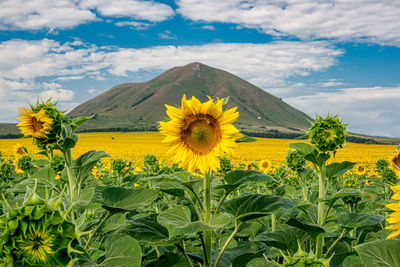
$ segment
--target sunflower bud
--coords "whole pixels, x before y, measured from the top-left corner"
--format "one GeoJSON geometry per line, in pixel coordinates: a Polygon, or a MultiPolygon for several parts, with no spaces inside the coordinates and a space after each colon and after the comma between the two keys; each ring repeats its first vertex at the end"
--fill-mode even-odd
{"type": "Polygon", "coordinates": [[[289,169],[293,171],[299,171],[303,170],[306,164],[306,160],[299,154],[297,150],[292,150],[291,152],[290,150],[286,156],[286,163],[289,169]]]}
{"type": "Polygon", "coordinates": [[[9,213],[1,216],[0,227],[2,233],[0,236],[0,257],[3,264],[8,263],[4,266],[64,266],[72,263],[72,252],[76,252],[79,243],[74,223],[67,221],[62,211],[49,204],[47,200],[40,199],[35,192],[35,188],[28,191],[22,208],[12,209],[9,204],[5,201],[6,206],[8,207],[9,213]],[[16,217],[14,213],[18,213],[16,217]]]}
{"type": "Polygon", "coordinates": [[[285,262],[282,266],[288,267],[291,266],[296,267],[294,266],[308,267],[306,266],[313,267],[329,267],[329,265],[330,259],[319,259],[314,255],[312,251],[310,253],[304,252],[301,248],[299,244],[298,250],[293,256],[289,256],[283,255],[285,262]]]}
{"type": "Polygon", "coordinates": [[[346,125],[339,121],[338,116],[330,117],[329,115],[324,119],[318,115],[315,121],[307,132],[308,136],[310,142],[315,145],[320,152],[334,152],[338,149],[343,147],[345,144],[347,132],[346,131],[346,125]]]}

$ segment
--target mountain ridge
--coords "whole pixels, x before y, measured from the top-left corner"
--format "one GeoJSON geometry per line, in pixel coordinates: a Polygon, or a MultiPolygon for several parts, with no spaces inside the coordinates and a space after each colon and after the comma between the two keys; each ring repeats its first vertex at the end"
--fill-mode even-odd
{"type": "Polygon", "coordinates": [[[230,97],[228,107],[237,106],[240,114],[237,125],[239,129],[256,130],[261,128],[268,129],[277,129],[281,131],[296,132],[302,132],[309,127],[311,119],[308,115],[292,107],[281,100],[239,77],[222,70],[216,69],[198,62],[194,62],[181,67],[174,67],[149,81],[141,83],[127,83],[116,86],[96,97],[80,105],[68,114],[73,117],[95,114],[95,118],[86,124],[84,130],[99,130],[107,124],[107,128],[140,128],[155,129],[159,120],[166,116],[164,104],[179,105],[182,95],[186,94],[189,99],[193,95],[203,101],[207,100],[207,96],[216,97],[230,97]]]}

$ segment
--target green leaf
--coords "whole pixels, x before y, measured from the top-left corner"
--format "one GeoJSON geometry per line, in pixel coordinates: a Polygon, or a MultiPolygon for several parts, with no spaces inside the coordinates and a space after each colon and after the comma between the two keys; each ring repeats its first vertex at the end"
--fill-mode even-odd
{"type": "Polygon", "coordinates": [[[104,151],[98,151],[92,150],[83,154],[75,161],[74,168],[75,174],[78,181],[83,182],[89,175],[89,173],[92,169],[101,159],[107,157],[111,157],[104,151]]]}
{"type": "Polygon", "coordinates": [[[232,217],[229,215],[225,213],[219,212],[219,213],[212,217],[209,223],[209,226],[215,228],[222,228],[229,224],[232,220],[232,217]]]}
{"type": "Polygon", "coordinates": [[[223,189],[227,192],[225,193],[228,194],[243,184],[250,182],[267,183],[276,183],[276,180],[272,177],[261,172],[254,170],[236,170],[228,172],[225,176],[224,180],[227,184],[217,186],[216,189],[223,189]]]}
{"type": "Polygon", "coordinates": [[[272,195],[254,194],[248,194],[250,195],[245,195],[234,198],[227,201],[221,207],[227,212],[235,216],[235,218],[242,221],[246,221],[261,217],[273,213],[277,213],[283,209],[290,209],[295,207],[296,203],[294,200],[282,197],[272,195]]]}
{"type": "Polygon", "coordinates": [[[53,187],[51,188],[55,187],[55,172],[52,168],[48,167],[45,167],[37,169],[34,173],[33,173],[31,177],[38,180],[38,183],[41,183],[45,185],[46,186],[53,187]]]}
{"type": "Polygon", "coordinates": [[[172,238],[180,235],[196,233],[210,227],[199,221],[193,222],[191,220],[191,213],[189,208],[185,206],[181,205],[180,206],[176,206],[172,208],[162,212],[158,215],[157,220],[160,224],[167,228],[169,233],[169,237],[172,238]]]}
{"type": "Polygon", "coordinates": [[[136,240],[131,237],[127,235],[121,234],[115,234],[108,237],[104,243],[105,251],[105,259],[100,266],[127,267],[136,267],[141,265],[142,252],[139,244],[136,240]]]}
{"type": "Polygon", "coordinates": [[[289,143],[289,147],[296,149],[300,154],[304,156],[305,155],[310,154],[316,149],[312,145],[307,143],[303,143],[299,142],[300,143],[289,143]]]}
{"type": "Polygon", "coordinates": [[[169,239],[168,229],[163,226],[156,221],[155,220],[154,216],[146,216],[148,217],[138,219],[136,220],[130,221],[128,225],[121,229],[122,232],[130,235],[136,239],[141,243],[148,245],[156,245],[165,244],[167,245],[171,243],[171,240],[173,245],[176,241],[169,239]]]}
{"type": "Polygon", "coordinates": [[[94,115],[90,116],[84,116],[76,118],[72,120],[71,127],[73,131],[75,130],[81,125],[89,120],[93,118],[94,115]]]}
{"type": "Polygon", "coordinates": [[[78,140],[78,136],[77,135],[73,135],[70,137],[66,137],[63,141],[61,145],[62,151],[64,153],[68,150],[74,147],[75,147],[76,144],[78,140]]]}
{"type": "Polygon", "coordinates": [[[335,221],[339,226],[350,229],[363,227],[376,225],[380,223],[385,220],[383,219],[385,218],[380,215],[371,214],[355,213],[342,213],[338,215],[337,214],[335,221]]]}
{"type": "Polygon", "coordinates": [[[339,163],[333,163],[327,166],[326,169],[326,174],[327,178],[332,179],[343,174],[349,170],[350,170],[357,164],[352,162],[346,161],[343,162],[339,163]]]}
{"type": "Polygon", "coordinates": [[[400,267],[400,240],[392,239],[386,240],[379,240],[355,246],[355,249],[365,266],[393,267],[400,267]]]}
{"type": "Polygon", "coordinates": [[[106,233],[112,231],[120,229],[125,225],[126,221],[126,214],[120,213],[116,213],[118,214],[114,214],[109,218],[107,220],[104,224],[103,229],[102,227],[102,232],[106,233]]]}
{"type": "Polygon", "coordinates": [[[321,200],[328,202],[329,205],[333,205],[338,199],[345,199],[350,197],[361,198],[362,196],[362,192],[359,190],[358,189],[346,188],[331,196],[327,197],[321,200]]]}
{"type": "Polygon", "coordinates": [[[321,153],[323,154],[319,153],[316,149],[311,152],[311,153],[304,156],[305,159],[317,165],[318,166],[322,166],[324,162],[326,162],[330,157],[330,155],[329,154],[321,153]]]}
{"type": "Polygon", "coordinates": [[[140,208],[149,204],[157,198],[157,191],[145,188],[128,189],[120,187],[111,187],[103,190],[102,195],[103,202],[102,203],[103,208],[109,211],[114,212],[121,212],[133,210],[140,208]]]}
{"type": "Polygon", "coordinates": [[[319,234],[324,233],[325,233],[325,229],[324,228],[320,226],[315,224],[311,224],[300,220],[301,219],[295,218],[291,218],[285,223],[287,224],[302,230],[306,232],[311,236],[314,238],[316,238],[319,234]]]}
{"type": "Polygon", "coordinates": [[[355,255],[351,255],[347,257],[346,257],[343,262],[342,266],[344,267],[348,266],[355,267],[365,267],[365,266],[362,262],[361,258],[359,256],[355,255]]]}
{"type": "Polygon", "coordinates": [[[274,247],[283,250],[289,250],[296,251],[298,247],[297,239],[298,240],[302,239],[297,235],[297,234],[294,228],[287,228],[287,229],[271,232],[267,231],[260,234],[255,237],[254,241],[262,242],[263,243],[271,247],[274,247]]]}
{"type": "Polygon", "coordinates": [[[244,143],[244,142],[246,143],[255,142],[259,140],[252,137],[245,135],[243,133],[241,134],[244,135],[244,136],[240,138],[235,140],[236,143],[244,143]]]}

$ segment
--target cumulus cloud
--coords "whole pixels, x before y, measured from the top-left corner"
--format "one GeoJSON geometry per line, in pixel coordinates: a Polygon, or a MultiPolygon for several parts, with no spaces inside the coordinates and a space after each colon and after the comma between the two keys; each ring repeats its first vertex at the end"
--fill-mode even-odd
{"type": "Polygon", "coordinates": [[[131,17],[135,19],[149,20],[150,21],[157,22],[165,20],[171,17],[175,14],[174,10],[168,5],[152,1],[130,0],[80,0],[80,7],[87,9],[95,9],[104,16],[119,17],[131,17]]]}
{"type": "Polygon", "coordinates": [[[325,38],[349,41],[371,42],[386,45],[400,46],[400,1],[384,0],[353,0],[349,1],[341,0],[322,1],[306,0],[253,0],[249,1],[235,0],[178,0],[176,4],[180,7],[177,11],[185,17],[194,21],[209,22],[236,23],[241,27],[258,28],[268,34],[279,36],[285,35],[296,36],[304,40],[325,38]]]}
{"type": "Polygon", "coordinates": [[[139,49],[120,49],[117,51],[105,54],[105,64],[110,66],[109,72],[114,75],[124,76],[129,72],[135,72],[144,69],[160,69],[162,70],[196,61],[218,68],[220,68],[256,83],[256,85],[266,87],[284,83],[286,78],[297,75],[305,76],[312,72],[319,71],[328,68],[336,64],[337,58],[344,52],[335,49],[325,42],[289,42],[282,41],[263,44],[237,43],[219,43],[194,46],[162,46],[139,49]]]}
{"type": "Polygon", "coordinates": [[[37,30],[45,28],[47,29],[70,28],[96,19],[96,15],[88,9],[83,9],[78,6],[75,1],[65,0],[59,0],[55,1],[49,0],[5,0],[0,2],[0,29],[4,30],[9,29],[20,29],[37,30]]]}
{"type": "Polygon", "coordinates": [[[39,94],[39,98],[44,100],[51,99],[56,101],[59,100],[59,101],[72,100],[74,95],[74,93],[72,90],[60,89],[52,89],[43,91],[39,94]]]}
{"type": "Polygon", "coordinates": [[[48,29],[50,30],[72,28],[78,25],[101,19],[96,16],[95,10],[101,15],[107,17],[126,17],[156,22],[163,21],[176,14],[170,6],[152,1],[132,0],[31,0],[5,0],[0,2],[0,30],[14,30],[18,29],[29,30],[35,30],[48,29]]]}
{"type": "Polygon", "coordinates": [[[382,87],[360,88],[350,88],[342,89],[336,92],[322,92],[312,95],[292,97],[293,98],[285,98],[285,102],[305,112],[313,118],[317,114],[325,116],[329,112],[333,114],[339,113],[340,117],[346,122],[351,122],[347,128],[354,132],[372,135],[385,136],[400,137],[400,117],[395,112],[398,108],[398,104],[400,101],[400,86],[398,87],[382,87]]]}
{"type": "MultiPolygon", "coordinates": [[[[137,49],[128,48],[102,47],[85,44],[78,40],[71,42],[61,43],[48,39],[37,41],[30,41],[18,39],[14,39],[0,43],[0,95],[7,95],[7,98],[1,98],[0,104],[7,103],[36,96],[41,93],[43,96],[62,95],[64,101],[72,101],[74,96],[68,87],[61,86],[65,82],[84,78],[88,79],[103,80],[109,76],[125,76],[142,71],[163,70],[173,67],[187,64],[196,61],[231,72],[239,76],[250,80],[263,87],[283,85],[288,78],[298,75],[303,76],[313,72],[323,70],[335,64],[338,57],[342,54],[342,50],[337,50],[325,42],[274,42],[266,44],[220,43],[192,46],[161,46],[137,49]]],[[[10,116],[10,112],[2,113],[0,120],[10,116]]]]}

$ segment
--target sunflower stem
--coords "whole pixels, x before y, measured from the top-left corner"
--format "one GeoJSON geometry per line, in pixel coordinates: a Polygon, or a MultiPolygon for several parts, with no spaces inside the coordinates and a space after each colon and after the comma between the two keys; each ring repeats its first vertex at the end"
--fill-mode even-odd
{"type": "MultiPolygon", "coordinates": [[[[204,204],[203,219],[205,224],[208,224],[210,220],[211,216],[211,184],[212,170],[210,169],[208,173],[204,175],[204,204]]],[[[211,259],[212,259],[211,255],[212,245],[212,231],[210,230],[204,230],[204,240],[205,250],[206,254],[204,258],[205,259],[204,264],[205,267],[208,267],[212,265],[211,259]]]]}
{"type": "Polygon", "coordinates": [[[217,267],[219,262],[220,261],[223,254],[230,243],[240,228],[243,224],[245,222],[240,222],[235,228],[234,230],[225,243],[218,256],[214,265],[214,267],[217,267]]]}
{"type": "Polygon", "coordinates": [[[88,240],[85,246],[85,251],[88,248],[90,243],[94,236],[94,235],[104,223],[112,214],[112,213],[108,211],[104,218],[103,219],[97,226],[94,230],[90,235],[88,240]]]}
{"type": "Polygon", "coordinates": [[[72,169],[72,159],[71,150],[69,149],[64,153],[64,157],[66,165],[68,179],[69,187],[69,191],[70,195],[71,205],[74,205],[75,199],[75,194],[74,190],[75,186],[74,183],[74,179],[72,169]]]}
{"type": "MultiPolygon", "coordinates": [[[[325,160],[321,166],[320,165],[319,180],[319,189],[318,218],[318,224],[323,227],[324,213],[324,202],[321,200],[324,199],[325,192],[324,187],[325,176],[326,168],[326,163],[325,160]]],[[[324,244],[324,236],[325,235],[321,234],[317,236],[316,250],[316,254],[317,258],[321,258],[322,256],[322,252],[324,244]]]]}

